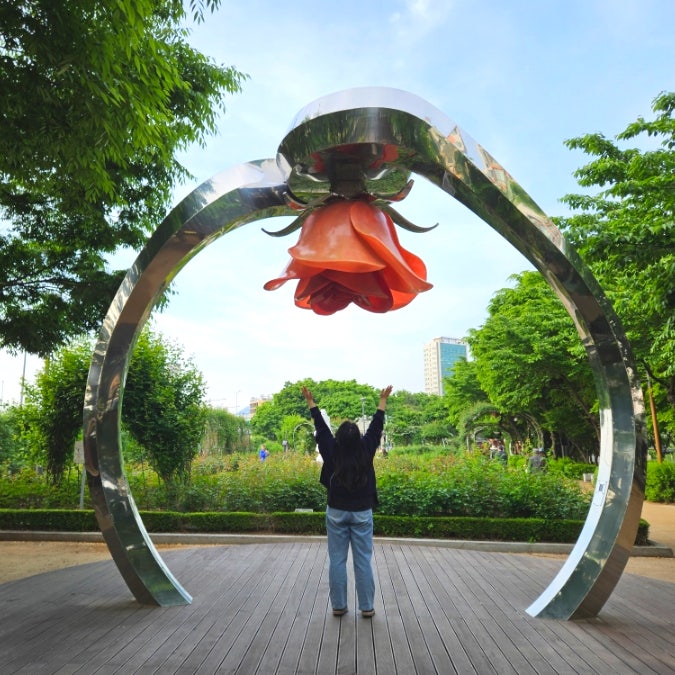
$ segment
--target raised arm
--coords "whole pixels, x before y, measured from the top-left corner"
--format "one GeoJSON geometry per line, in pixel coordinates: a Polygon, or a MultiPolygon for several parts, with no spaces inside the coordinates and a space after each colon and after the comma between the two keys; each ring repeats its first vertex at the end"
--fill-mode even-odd
{"type": "Polygon", "coordinates": [[[381,391],[378,406],[378,410],[384,411],[386,407],[387,400],[391,393],[393,388],[392,385],[389,385],[381,391]]]}
{"type": "Polygon", "coordinates": [[[313,396],[306,386],[302,386],[302,393],[310,409],[317,406],[313,398],[313,396]]]}

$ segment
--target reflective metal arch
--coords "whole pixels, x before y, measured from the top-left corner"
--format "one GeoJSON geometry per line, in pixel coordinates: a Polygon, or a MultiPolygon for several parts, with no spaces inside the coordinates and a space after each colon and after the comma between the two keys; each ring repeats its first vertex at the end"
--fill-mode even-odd
{"type": "Polygon", "coordinates": [[[468,207],[507,239],[544,275],[574,321],[587,352],[595,379],[600,403],[601,443],[598,477],[588,517],[574,549],[557,576],[527,611],[534,616],[570,619],[596,616],[613,590],[625,567],[638,527],[644,493],[646,449],[642,395],[630,350],[618,319],[592,275],[556,227],[495,159],[440,111],[416,96],[394,89],[366,88],[344,91],[319,99],[300,111],[279,148],[276,165],[272,159],[243,165],[207,181],[186,199],[162,223],[126,277],[107,316],[92,363],[85,403],[85,446],[90,489],[94,499],[97,518],[116,563],[138,601],[165,605],[185,603],[191,600],[163,564],[144,529],[123,475],[119,442],[119,413],[129,357],[137,336],[161,292],[184,264],[215,238],[252,220],[291,213],[284,205],[284,195],[307,200],[330,190],[324,168],[359,147],[369,188],[376,192],[377,180],[389,174],[397,191],[409,173],[421,175],[468,207]],[[389,164],[378,162],[376,174],[371,171],[373,157],[392,157],[391,148],[397,152],[389,164]]]}

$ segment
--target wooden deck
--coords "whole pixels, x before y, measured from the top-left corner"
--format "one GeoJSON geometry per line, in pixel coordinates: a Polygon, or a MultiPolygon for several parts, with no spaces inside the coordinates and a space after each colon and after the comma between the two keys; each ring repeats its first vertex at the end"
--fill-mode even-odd
{"type": "Polygon", "coordinates": [[[366,620],[356,612],[352,588],[348,615],[334,619],[328,606],[326,546],[321,542],[185,548],[163,552],[166,563],[195,599],[189,607],[145,608],[134,601],[112,561],[83,565],[0,585],[0,674],[140,673],[146,674],[279,673],[451,674],[528,673],[675,674],[675,584],[625,574],[598,619],[576,622],[533,619],[524,610],[555,575],[562,562],[558,559],[377,542],[375,553],[377,593],[375,618],[366,620]]]}

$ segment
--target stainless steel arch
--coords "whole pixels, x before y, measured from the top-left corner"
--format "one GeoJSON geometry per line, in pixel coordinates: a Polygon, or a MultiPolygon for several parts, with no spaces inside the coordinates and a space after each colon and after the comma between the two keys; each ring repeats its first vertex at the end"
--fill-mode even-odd
{"type": "Polygon", "coordinates": [[[184,264],[218,236],[255,219],[292,213],[284,204],[284,197],[307,200],[330,191],[326,167],[348,155],[375,193],[379,179],[389,177],[389,192],[398,192],[410,173],[421,175],[476,213],[526,256],[548,281],[574,321],[590,360],[600,401],[601,445],[598,479],[586,523],[573,550],[559,574],[527,611],[534,616],[570,619],[596,616],[620,578],[635,538],[644,497],[646,449],[642,395],[630,349],[619,322],[596,281],[556,227],[495,159],[440,111],[416,96],[390,88],[364,88],[344,91],[319,99],[300,111],[279,148],[276,162],[267,160],[245,164],[204,183],[172,211],[153,236],[124,280],[105,321],[90,370],[84,417],[88,477],[97,517],[116,564],[139,601],[164,605],[190,602],[190,598],[163,564],[144,529],[123,474],[119,445],[119,416],[128,360],[136,338],[161,292],[184,264]],[[374,157],[388,159],[377,162],[377,172],[372,171],[374,157]]]}

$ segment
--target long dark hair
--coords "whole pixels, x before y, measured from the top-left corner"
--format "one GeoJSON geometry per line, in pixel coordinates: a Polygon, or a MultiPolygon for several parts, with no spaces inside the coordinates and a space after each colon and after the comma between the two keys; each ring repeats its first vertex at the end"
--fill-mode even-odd
{"type": "Polygon", "coordinates": [[[335,470],[334,475],[335,479],[349,491],[364,487],[367,483],[371,460],[366,454],[363,445],[360,430],[356,424],[346,420],[338,428],[335,435],[336,444],[334,455],[335,470]]]}

